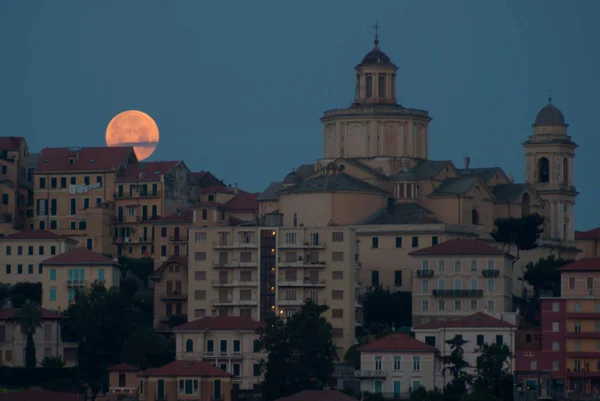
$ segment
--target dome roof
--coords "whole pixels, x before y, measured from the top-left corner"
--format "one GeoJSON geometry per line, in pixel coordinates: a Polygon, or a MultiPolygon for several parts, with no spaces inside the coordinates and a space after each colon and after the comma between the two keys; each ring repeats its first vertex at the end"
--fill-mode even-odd
{"type": "Polygon", "coordinates": [[[379,40],[375,38],[373,49],[364,56],[359,66],[372,65],[393,65],[388,55],[382,51],[379,47],[379,40]]]}
{"type": "Polygon", "coordinates": [[[556,107],[551,103],[551,99],[549,99],[549,103],[539,111],[536,117],[534,125],[566,125],[564,116],[562,112],[556,107]]]}

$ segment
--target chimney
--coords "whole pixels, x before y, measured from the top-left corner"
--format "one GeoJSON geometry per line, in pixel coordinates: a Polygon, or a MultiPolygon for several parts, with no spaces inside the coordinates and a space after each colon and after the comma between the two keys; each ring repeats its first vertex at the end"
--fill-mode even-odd
{"type": "Polygon", "coordinates": [[[469,169],[470,167],[470,158],[469,156],[465,156],[464,159],[464,163],[465,169],[469,169]]]}
{"type": "Polygon", "coordinates": [[[235,184],[234,182],[234,186],[233,190],[234,188],[234,193],[237,194],[238,194],[239,190],[238,189],[237,181],[235,184]]]}

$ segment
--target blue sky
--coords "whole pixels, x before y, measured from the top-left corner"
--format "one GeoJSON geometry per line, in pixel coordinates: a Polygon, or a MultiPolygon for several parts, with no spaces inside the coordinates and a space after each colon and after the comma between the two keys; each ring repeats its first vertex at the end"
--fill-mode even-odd
{"type": "Polygon", "coordinates": [[[277,1],[123,0],[83,1],[8,0],[0,2],[0,135],[25,135],[33,152],[45,146],[103,146],[105,129],[111,118],[122,110],[139,109],[153,116],[161,131],[161,143],[150,160],[184,160],[192,170],[210,170],[227,181],[258,192],[299,165],[322,157],[321,116],[324,110],[348,106],[353,99],[354,67],[372,46],[374,21],[381,25],[381,47],[398,66],[398,100],[403,106],[427,109],[433,118],[430,128],[430,159],[451,159],[461,166],[464,154],[470,155],[472,167],[501,166],[520,182],[524,176],[524,154],[520,144],[528,137],[537,111],[547,103],[548,87],[552,85],[554,104],[564,112],[574,140],[579,144],[575,164],[576,186],[581,193],[576,202],[576,229],[586,229],[600,225],[600,209],[594,206],[600,190],[593,177],[600,122],[600,53],[598,49],[600,0],[403,1],[309,0],[298,2],[277,1]]]}

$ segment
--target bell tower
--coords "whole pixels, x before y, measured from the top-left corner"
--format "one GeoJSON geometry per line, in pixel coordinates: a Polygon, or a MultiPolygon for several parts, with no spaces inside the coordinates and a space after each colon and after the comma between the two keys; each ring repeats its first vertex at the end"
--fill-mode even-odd
{"type": "Polygon", "coordinates": [[[552,96],[548,100],[548,104],[539,111],[533,125],[532,134],[523,144],[526,156],[526,181],[533,186],[546,203],[544,211],[545,219],[543,238],[550,240],[558,240],[562,242],[574,242],[574,211],[575,199],[578,194],[576,190],[574,179],[574,164],[575,150],[578,146],[568,134],[568,125],[562,112],[552,104],[552,96]]]}

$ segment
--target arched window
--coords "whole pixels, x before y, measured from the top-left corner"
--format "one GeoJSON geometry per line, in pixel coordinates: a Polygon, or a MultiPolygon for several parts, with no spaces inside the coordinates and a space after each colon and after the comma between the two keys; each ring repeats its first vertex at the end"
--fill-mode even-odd
{"type": "Polygon", "coordinates": [[[548,183],[549,181],[550,170],[549,167],[549,160],[545,157],[543,157],[538,160],[538,182],[543,183],[548,183]]]}
{"type": "Polygon", "coordinates": [[[569,159],[565,158],[563,160],[563,181],[565,185],[569,185],[569,165],[568,160],[569,159]]]}
{"type": "Polygon", "coordinates": [[[480,219],[478,211],[476,209],[472,209],[472,225],[479,225],[480,223],[480,219]]]}
{"type": "Polygon", "coordinates": [[[193,351],[193,340],[191,339],[187,339],[186,344],[186,352],[188,353],[192,353],[193,351]]]}
{"type": "Polygon", "coordinates": [[[530,196],[528,193],[524,193],[522,197],[521,204],[522,212],[522,216],[526,216],[530,214],[530,205],[531,199],[530,201],[530,196]]]}

